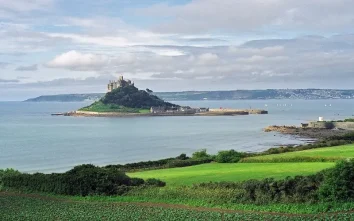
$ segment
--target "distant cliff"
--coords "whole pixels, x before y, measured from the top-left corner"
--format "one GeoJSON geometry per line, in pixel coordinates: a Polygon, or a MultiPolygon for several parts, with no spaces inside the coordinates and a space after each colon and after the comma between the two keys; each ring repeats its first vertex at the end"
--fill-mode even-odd
{"type": "Polygon", "coordinates": [[[104,96],[104,94],[102,93],[95,93],[91,94],[72,94],[52,95],[45,95],[34,98],[32,98],[24,101],[27,102],[78,102],[87,101],[85,100],[93,101],[98,100],[104,96]]]}
{"type": "MultiPolygon", "coordinates": [[[[162,99],[170,101],[177,100],[251,100],[274,99],[354,99],[354,90],[319,89],[269,89],[267,90],[244,90],[222,91],[196,91],[174,92],[159,92],[151,93],[162,99]]],[[[68,102],[90,100],[98,100],[104,96],[104,94],[97,93],[93,94],[77,94],[55,95],[41,96],[36,98],[25,100],[29,102],[68,102]]]]}

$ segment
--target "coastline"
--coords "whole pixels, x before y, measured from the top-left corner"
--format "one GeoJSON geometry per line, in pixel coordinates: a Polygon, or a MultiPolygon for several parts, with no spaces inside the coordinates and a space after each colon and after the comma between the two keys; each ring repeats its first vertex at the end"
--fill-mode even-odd
{"type": "Polygon", "coordinates": [[[62,115],[62,116],[85,117],[137,117],[160,116],[236,116],[240,115],[259,114],[268,114],[268,111],[255,109],[247,109],[243,110],[235,109],[209,109],[211,110],[207,112],[193,113],[185,113],[181,112],[177,113],[176,112],[154,113],[136,113],[114,112],[103,112],[81,111],[74,111],[63,113],[55,113],[51,115],[53,116],[58,116],[62,115]]]}

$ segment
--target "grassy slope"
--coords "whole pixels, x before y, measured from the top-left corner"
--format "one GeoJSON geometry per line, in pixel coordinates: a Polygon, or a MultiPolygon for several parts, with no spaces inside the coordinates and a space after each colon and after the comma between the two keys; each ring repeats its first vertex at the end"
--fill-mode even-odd
{"type": "Polygon", "coordinates": [[[352,145],[348,145],[333,147],[321,148],[317,149],[313,149],[295,152],[290,152],[286,153],[269,155],[254,157],[247,158],[243,161],[245,162],[250,161],[248,162],[252,162],[255,160],[262,162],[274,162],[275,160],[280,161],[284,160],[285,161],[289,161],[289,159],[293,159],[295,158],[300,159],[305,157],[324,160],[333,160],[333,161],[341,159],[353,158],[354,156],[354,145],[350,144],[352,145]]]}
{"type": "Polygon", "coordinates": [[[312,174],[321,170],[334,166],[334,163],[329,162],[327,163],[267,163],[262,164],[258,163],[251,164],[224,164],[214,163],[188,167],[156,170],[146,171],[127,174],[132,177],[149,178],[157,178],[165,181],[169,186],[190,185],[194,183],[197,183],[213,181],[241,181],[251,179],[261,179],[269,177],[277,178],[278,179],[288,177],[286,176],[305,175],[312,174]]]}
{"type": "Polygon", "coordinates": [[[82,111],[101,112],[113,112],[130,113],[150,113],[150,110],[147,109],[131,108],[121,106],[112,104],[108,105],[103,104],[101,101],[98,101],[94,103],[87,107],[85,107],[78,110],[82,111]]]}

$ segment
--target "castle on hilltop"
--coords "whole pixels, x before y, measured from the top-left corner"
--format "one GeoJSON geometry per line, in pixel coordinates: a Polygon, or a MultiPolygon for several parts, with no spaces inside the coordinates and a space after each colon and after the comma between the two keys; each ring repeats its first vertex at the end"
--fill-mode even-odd
{"type": "Polygon", "coordinates": [[[123,76],[121,76],[117,79],[119,80],[114,81],[114,80],[109,81],[108,85],[107,86],[108,92],[111,92],[113,90],[123,86],[130,85],[134,86],[134,83],[130,80],[124,80],[123,76]]]}

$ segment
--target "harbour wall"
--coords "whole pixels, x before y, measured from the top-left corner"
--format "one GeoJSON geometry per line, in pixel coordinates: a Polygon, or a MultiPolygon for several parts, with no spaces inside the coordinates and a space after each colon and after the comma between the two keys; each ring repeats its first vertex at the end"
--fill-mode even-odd
{"type": "Polygon", "coordinates": [[[209,112],[236,112],[234,113],[241,112],[239,113],[243,112],[247,112],[249,114],[268,114],[268,111],[259,109],[232,109],[226,108],[228,109],[209,109],[209,112]]]}

